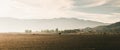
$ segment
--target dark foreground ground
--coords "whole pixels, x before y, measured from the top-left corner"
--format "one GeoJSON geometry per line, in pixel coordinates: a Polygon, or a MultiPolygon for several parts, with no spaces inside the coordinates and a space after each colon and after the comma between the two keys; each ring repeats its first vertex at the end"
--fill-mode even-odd
{"type": "Polygon", "coordinates": [[[103,35],[105,36],[99,35],[36,35],[20,34],[0,34],[0,50],[120,50],[120,36],[118,35],[103,35]]]}

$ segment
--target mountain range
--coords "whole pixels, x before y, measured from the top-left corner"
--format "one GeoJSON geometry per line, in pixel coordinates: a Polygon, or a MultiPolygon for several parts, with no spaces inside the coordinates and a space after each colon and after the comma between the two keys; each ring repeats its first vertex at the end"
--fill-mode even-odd
{"type": "Polygon", "coordinates": [[[97,32],[101,32],[108,33],[115,33],[113,34],[118,33],[116,34],[120,33],[120,22],[117,22],[109,25],[103,26],[99,26],[91,29],[94,30],[97,32]]]}
{"type": "Polygon", "coordinates": [[[48,29],[53,29],[57,28],[61,30],[68,29],[80,29],[88,27],[94,27],[102,25],[107,25],[107,23],[105,23],[94,21],[80,19],[74,18],[60,18],[46,19],[18,19],[14,18],[4,17],[5,18],[0,18],[0,32],[24,32],[24,30],[29,29],[34,31],[38,31],[48,29]]]}

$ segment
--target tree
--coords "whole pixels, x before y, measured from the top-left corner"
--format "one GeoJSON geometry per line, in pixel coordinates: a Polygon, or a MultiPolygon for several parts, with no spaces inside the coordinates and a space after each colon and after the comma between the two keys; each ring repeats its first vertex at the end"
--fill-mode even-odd
{"type": "Polygon", "coordinates": [[[25,30],[26,33],[31,33],[33,31],[31,30],[25,30]]]}
{"type": "Polygon", "coordinates": [[[59,32],[59,29],[57,28],[54,30],[57,32],[59,32]]]}

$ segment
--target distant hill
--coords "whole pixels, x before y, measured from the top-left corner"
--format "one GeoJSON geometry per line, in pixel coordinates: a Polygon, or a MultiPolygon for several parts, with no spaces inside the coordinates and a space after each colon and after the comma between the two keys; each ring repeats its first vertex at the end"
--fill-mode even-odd
{"type": "Polygon", "coordinates": [[[74,29],[81,28],[90,27],[94,27],[102,25],[106,25],[106,23],[104,23],[93,21],[80,19],[74,18],[61,18],[47,19],[23,19],[9,18],[5,17],[7,18],[0,18],[0,33],[2,31],[3,32],[7,32],[5,31],[10,32],[19,32],[20,30],[20,32],[25,30],[26,29],[30,29],[35,31],[36,30],[41,31],[39,30],[49,29],[53,29],[57,28],[62,29],[74,29]]]}
{"type": "Polygon", "coordinates": [[[103,32],[114,33],[120,33],[120,22],[118,22],[105,26],[100,26],[93,28],[95,30],[99,32],[103,32]]]}

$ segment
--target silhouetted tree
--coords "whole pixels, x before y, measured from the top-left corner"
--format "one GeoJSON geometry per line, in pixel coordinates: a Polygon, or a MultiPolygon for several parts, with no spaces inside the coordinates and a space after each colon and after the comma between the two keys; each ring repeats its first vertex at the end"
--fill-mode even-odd
{"type": "Polygon", "coordinates": [[[59,32],[59,29],[57,28],[54,30],[57,32],[59,32]]]}

